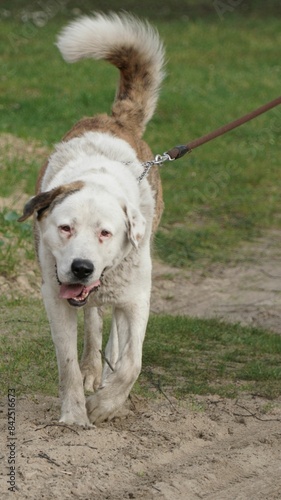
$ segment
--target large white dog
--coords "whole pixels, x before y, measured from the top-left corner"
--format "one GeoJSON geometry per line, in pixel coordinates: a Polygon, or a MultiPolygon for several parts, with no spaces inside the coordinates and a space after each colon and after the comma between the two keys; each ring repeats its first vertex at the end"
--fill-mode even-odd
{"type": "Polygon", "coordinates": [[[163,73],[163,48],[156,31],[150,26],[129,15],[112,14],[108,16],[98,14],[92,17],[82,17],[65,28],[59,36],[57,44],[65,60],[72,62],[84,58],[106,59],[120,70],[120,81],[111,115],[101,115],[82,119],[68,132],[42,169],[37,184],[37,194],[26,204],[21,221],[34,214],[36,247],[42,274],[42,293],[50,324],[58,362],[60,394],[62,405],[60,422],[85,426],[111,418],[125,401],[141,370],[142,349],[149,313],[151,282],[151,236],[160,219],[162,211],[162,192],[158,173],[155,167],[147,179],[137,182],[143,170],[140,162],[152,159],[151,150],[141,139],[146,124],[153,114],[163,73]],[[107,361],[102,369],[101,351],[102,339],[102,322],[101,307],[105,304],[112,304],[113,311],[111,331],[105,354],[107,361]],[[77,308],[84,306],[85,339],[83,355],[79,366],[77,352],[77,308]],[[85,400],[84,390],[95,392],[85,400]]]}

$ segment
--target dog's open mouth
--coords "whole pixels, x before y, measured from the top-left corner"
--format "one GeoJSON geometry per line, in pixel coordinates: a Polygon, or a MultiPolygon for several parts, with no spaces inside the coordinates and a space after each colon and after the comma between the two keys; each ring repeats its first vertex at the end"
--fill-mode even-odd
{"type": "Polygon", "coordinates": [[[89,286],[85,286],[82,284],[61,284],[60,287],[59,297],[62,298],[67,299],[70,304],[74,306],[78,306],[79,307],[85,305],[90,294],[92,292],[98,289],[100,285],[100,280],[98,280],[89,286]]]}

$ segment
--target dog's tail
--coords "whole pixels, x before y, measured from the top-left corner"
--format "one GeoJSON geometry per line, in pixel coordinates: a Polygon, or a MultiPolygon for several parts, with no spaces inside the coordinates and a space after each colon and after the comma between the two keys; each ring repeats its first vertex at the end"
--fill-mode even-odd
{"type": "Polygon", "coordinates": [[[66,61],[73,62],[83,58],[103,59],[108,61],[120,70],[120,80],[112,110],[112,115],[117,117],[123,125],[129,125],[138,134],[142,134],[146,124],[153,115],[157,101],[160,85],[163,78],[164,50],[157,31],[146,22],[142,22],[130,14],[117,14],[113,13],[109,15],[97,14],[92,17],[85,16],[73,22],[62,31],[58,37],[57,45],[66,61]]]}

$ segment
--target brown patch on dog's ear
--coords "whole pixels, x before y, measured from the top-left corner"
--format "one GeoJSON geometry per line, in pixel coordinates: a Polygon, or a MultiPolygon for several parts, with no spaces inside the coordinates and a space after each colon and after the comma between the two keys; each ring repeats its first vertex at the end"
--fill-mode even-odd
{"type": "Polygon", "coordinates": [[[81,181],[77,181],[75,182],[60,186],[49,191],[44,192],[40,193],[29,200],[24,207],[23,214],[18,220],[18,222],[23,222],[29,217],[36,211],[38,220],[40,220],[45,212],[50,206],[54,201],[60,202],[67,196],[76,192],[81,189],[85,184],[81,181]]]}

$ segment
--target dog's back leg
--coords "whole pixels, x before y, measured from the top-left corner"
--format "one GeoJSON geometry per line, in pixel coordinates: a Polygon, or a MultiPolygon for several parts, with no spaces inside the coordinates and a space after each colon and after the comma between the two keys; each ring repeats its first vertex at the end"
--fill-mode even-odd
{"type": "Polygon", "coordinates": [[[80,365],[85,390],[93,392],[93,391],[97,390],[101,382],[102,370],[101,352],[102,346],[102,328],[103,324],[102,311],[96,307],[89,306],[84,308],[84,347],[80,365]]]}
{"type": "Polygon", "coordinates": [[[91,422],[96,423],[113,418],[116,413],[126,400],[132,387],[136,380],[141,370],[142,353],[142,346],[145,334],[149,313],[149,302],[146,296],[142,298],[139,294],[138,299],[138,303],[131,303],[122,308],[115,308],[114,312],[113,329],[111,333],[115,335],[114,344],[114,357],[118,356],[111,369],[104,370],[102,383],[98,391],[87,399],[87,409],[89,418],[91,422]],[[118,339],[118,353],[117,350],[117,337],[118,339]]]}

